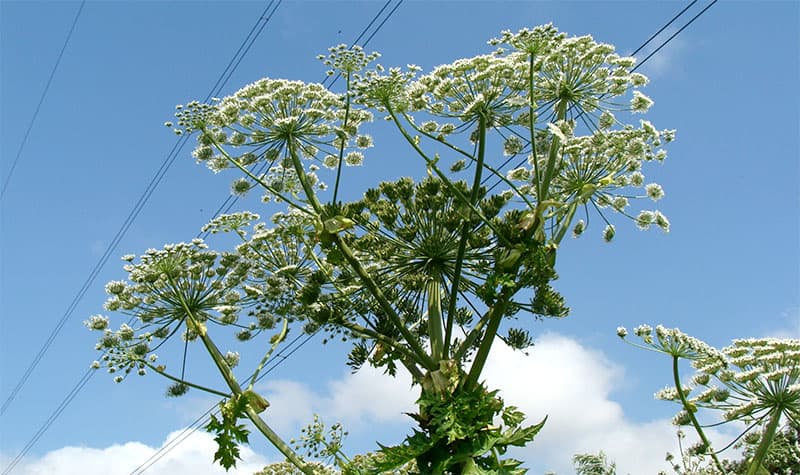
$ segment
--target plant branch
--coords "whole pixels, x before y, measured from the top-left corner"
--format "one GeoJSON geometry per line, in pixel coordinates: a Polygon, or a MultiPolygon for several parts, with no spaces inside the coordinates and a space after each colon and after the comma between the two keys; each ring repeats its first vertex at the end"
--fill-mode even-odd
{"type": "Polygon", "coordinates": [[[503,290],[500,296],[487,314],[487,327],[480,344],[474,360],[464,384],[465,389],[471,389],[475,387],[484,367],[490,351],[504,314],[510,300],[516,292],[516,287],[508,287],[503,290]]]}
{"type": "MultiPolygon", "coordinates": [[[[219,350],[208,335],[204,325],[195,318],[172,277],[168,276],[169,281],[175,290],[182,306],[187,315],[187,320],[196,330],[200,338],[227,384],[236,397],[243,397],[244,392],[238,383],[230,367],[219,350]]],[[[249,403],[246,407],[246,415],[262,433],[288,460],[302,471],[305,475],[314,475],[313,470],[305,464],[289,446],[269,427],[252,407],[249,403]]]]}
{"type": "MultiPolygon", "coordinates": [[[[405,326],[397,312],[383,293],[374,280],[363,267],[353,252],[337,233],[332,233],[333,240],[350,266],[356,273],[361,281],[370,292],[396,328],[403,336],[417,357],[417,361],[427,368],[434,369],[434,364],[430,357],[426,354],[417,340],[405,326]]],[[[299,159],[290,141],[289,151],[292,162],[299,180],[309,201],[314,209],[318,214],[318,219],[324,219],[322,206],[311,188],[299,159]]]]}
{"type": "Polygon", "coordinates": [[[141,360],[141,362],[158,374],[178,383],[206,392],[216,395],[228,398],[231,397],[231,394],[219,391],[199,385],[190,382],[172,375],[160,369],[156,366],[146,361],[141,360]]]}
{"type": "Polygon", "coordinates": [[[271,346],[255,370],[250,380],[247,390],[252,390],[258,378],[259,373],[260,373],[273,353],[280,343],[284,341],[288,331],[288,319],[284,318],[282,328],[279,334],[275,336],[271,346]]]}
{"type": "Polygon", "coordinates": [[[341,144],[339,149],[336,178],[333,192],[332,203],[336,204],[338,193],[343,164],[343,160],[344,150],[347,142],[346,138],[348,121],[350,112],[351,102],[350,88],[351,82],[351,73],[348,69],[346,73],[346,91],[345,116],[343,121],[342,130],[343,134],[341,138],[341,144]]]}
{"type": "MultiPolygon", "coordinates": [[[[443,343],[442,354],[443,358],[448,358],[450,343],[452,336],[453,326],[457,305],[457,297],[461,280],[462,268],[467,244],[470,234],[470,223],[471,219],[466,219],[462,225],[461,236],[456,258],[449,303],[447,311],[447,318],[443,343]]],[[[479,196],[482,173],[485,157],[486,133],[486,117],[482,114],[479,119],[478,138],[478,153],[472,188],[469,202],[470,207],[475,207],[479,196]]]]}
{"type": "Polygon", "coordinates": [[[781,414],[781,410],[773,410],[759,444],[747,470],[746,475],[755,475],[759,473],[763,462],[768,453],[771,444],[777,431],[781,414]]]}
{"type": "Polygon", "coordinates": [[[673,356],[673,377],[677,392],[683,407],[689,417],[691,422],[702,441],[707,452],[709,452],[715,464],[720,471],[720,473],[725,473],[721,463],[716,455],[713,451],[711,445],[697,419],[684,394],[682,386],[680,382],[678,362],[679,362],[679,356],[673,356]]]}

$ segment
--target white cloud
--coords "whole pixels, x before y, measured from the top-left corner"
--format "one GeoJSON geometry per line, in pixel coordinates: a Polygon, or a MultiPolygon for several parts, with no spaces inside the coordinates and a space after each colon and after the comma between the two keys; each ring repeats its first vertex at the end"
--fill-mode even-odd
{"type": "MultiPolygon", "coordinates": [[[[517,451],[514,455],[524,461],[534,474],[549,470],[562,474],[573,472],[571,458],[575,453],[604,451],[616,463],[620,474],[654,473],[667,468],[664,456],[667,451],[677,452],[675,431],[668,420],[633,421],[626,417],[623,407],[611,398],[613,390],[624,383],[624,369],[606,358],[601,352],[584,347],[573,339],[555,334],[545,334],[538,339],[529,356],[509,348],[497,341],[484,372],[489,388],[502,388],[501,394],[507,404],[516,405],[528,415],[530,424],[549,416],[546,425],[530,446],[517,451]]],[[[312,419],[313,413],[319,413],[326,422],[341,421],[354,437],[359,434],[370,436],[377,431],[410,425],[410,419],[402,413],[412,410],[417,394],[406,374],[390,379],[377,370],[365,367],[362,371],[329,381],[325,387],[313,390],[307,384],[289,380],[271,380],[259,390],[272,404],[263,416],[277,432],[289,438],[312,419]]],[[[127,474],[157,450],[135,441],[102,449],[68,447],[51,452],[40,458],[21,464],[15,472],[20,475],[57,475],[79,473],[88,475],[127,474]]],[[[199,431],[171,451],[146,473],[170,475],[225,473],[222,469],[210,463],[216,447],[211,435],[199,431]]],[[[234,474],[251,474],[268,462],[249,448],[242,448],[243,460],[234,474]]],[[[166,439],[165,444],[179,435],[175,431],[166,439]]],[[[711,438],[718,444],[719,433],[711,438]]]]}
{"type": "Polygon", "coordinates": [[[300,426],[310,423],[315,412],[321,415],[325,421],[342,423],[349,430],[355,430],[366,427],[372,427],[376,424],[399,423],[407,423],[411,420],[402,413],[412,411],[419,391],[411,387],[411,377],[399,370],[396,378],[391,378],[383,374],[381,370],[366,366],[356,374],[347,373],[339,379],[328,382],[326,391],[318,392],[312,389],[308,385],[289,380],[271,380],[258,390],[269,400],[271,406],[265,418],[279,434],[295,434],[300,426]]]}
{"type": "MultiPolygon", "coordinates": [[[[84,447],[66,447],[49,452],[39,458],[28,458],[19,463],[12,472],[16,475],[73,475],[79,473],[83,475],[127,475],[148,460],[161,448],[175,447],[165,452],[163,457],[145,471],[149,475],[165,475],[226,474],[225,470],[218,465],[212,463],[216,445],[211,435],[202,431],[193,432],[181,442],[172,444],[183,438],[183,430],[170,433],[160,448],[154,448],[138,442],[129,442],[100,449],[84,447]]],[[[264,457],[254,452],[249,447],[242,447],[241,452],[242,460],[237,463],[237,467],[226,473],[230,475],[250,475],[254,472],[263,468],[268,462],[264,457]]],[[[2,457],[2,466],[6,467],[11,461],[6,457],[2,457]]]]}
{"type": "Polygon", "coordinates": [[[537,343],[528,356],[500,344],[495,346],[485,371],[488,386],[502,389],[501,393],[507,404],[516,405],[528,415],[530,423],[537,422],[547,415],[547,423],[532,444],[517,454],[522,460],[537,462],[541,469],[562,473],[571,471],[571,456],[577,453],[595,453],[601,450],[617,463],[618,473],[655,473],[668,467],[664,461],[665,452],[675,445],[675,432],[669,421],[657,420],[644,423],[632,422],[625,417],[622,406],[610,398],[611,391],[622,383],[624,370],[610,361],[601,353],[584,347],[574,340],[560,335],[546,334],[538,339],[537,343]]]}
{"type": "Polygon", "coordinates": [[[800,339],[800,307],[793,307],[788,309],[781,314],[781,320],[783,320],[785,326],[770,332],[765,336],[786,339],[800,339]]]}
{"type": "MultiPolygon", "coordinates": [[[[681,36],[677,36],[646,61],[640,71],[652,79],[672,75],[680,77],[684,74],[684,70],[681,57],[689,45],[689,42],[681,36]]],[[[673,27],[663,32],[655,39],[646,48],[636,55],[639,63],[658,47],[676,31],[673,27]]]]}

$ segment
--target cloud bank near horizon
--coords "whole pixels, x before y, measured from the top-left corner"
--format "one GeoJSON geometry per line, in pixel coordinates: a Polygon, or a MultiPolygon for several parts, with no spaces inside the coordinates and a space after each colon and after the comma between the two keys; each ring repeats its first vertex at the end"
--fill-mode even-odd
{"type": "MultiPolygon", "coordinates": [[[[613,390],[624,382],[624,368],[608,359],[602,352],[585,347],[573,338],[549,332],[540,337],[528,356],[498,343],[495,347],[484,372],[489,388],[502,388],[501,393],[507,404],[516,405],[529,416],[529,423],[537,423],[547,414],[548,422],[532,444],[513,455],[525,461],[532,473],[573,473],[571,459],[574,454],[603,451],[617,464],[618,473],[656,473],[669,467],[663,459],[667,451],[677,452],[675,430],[667,420],[634,421],[626,417],[623,407],[612,399],[613,390]]],[[[289,380],[270,381],[261,389],[271,404],[267,420],[276,431],[289,437],[310,421],[315,412],[329,424],[340,420],[353,437],[368,437],[379,427],[409,427],[409,418],[402,413],[412,410],[417,395],[406,374],[392,380],[371,367],[354,374],[347,373],[315,390],[305,383],[289,380]]],[[[14,473],[18,475],[64,475],[78,473],[89,475],[126,475],[182,435],[180,430],[168,434],[161,447],[151,447],[135,441],[103,448],[66,447],[49,452],[40,457],[27,459],[18,465],[14,473]]],[[[216,445],[211,435],[197,430],[145,472],[154,475],[224,474],[223,468],[211,464],[216,445]]],[[[242,447],[242,460],[229,475],[251,474],[270,462],[270,458],[247,447],[242,447]]],[[[265,447],[255,432],[250,438],[255,447],[265,447]]],[[[4,456],[2,466],[6,466],[11,459],[4,456]]]]}

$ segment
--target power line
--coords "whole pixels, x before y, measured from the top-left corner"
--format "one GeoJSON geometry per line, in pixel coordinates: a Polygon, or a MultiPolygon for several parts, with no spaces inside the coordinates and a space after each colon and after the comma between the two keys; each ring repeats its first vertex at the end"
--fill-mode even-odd
{"type": "Polygon", "coordinates": [[[35,110],[29,123],[11,166],[0,191],[0,201],[3,198],[27,141],[29,135],[33,127],[54,77],[61,60],[77,24],[79,18],[83,10],[86,0],[82,0],[80,4],[64,42],[55,62],[35,110]]]}
{"type": "Polygon", "coordinates": [[[695,4],[696,4],[698,0],[693,0],[684,8],[680,11],[669,21],[658,30],[649,37],[646,41],[630,54],[630,56],[634,56],[644,48],[654,39],[660,34],[695,4]]]}
{"type": "MultiPolygon", "coordinates": [[[[218,406],[214,404],[185,428],[169,443],[161,447],[145,461],[135,468],[129,475],[138,475],[144,472],[160,460],[194,433],[202,427],[202,423],[209,414],[218,414],[218,406]]],[[[311,334],[307,334],[305,339],[298,345],[289,351],[288,350],[304,335],[301,333],[291,341],[279,352],[274,356],[280,360],[274,361],[257,377],[256,381],[259,382],[279,366],[298,350],[304,346],[317,332],[311,334]]]]}
{"type": "Polygon", "coordinates": [[[88,382],[96,370],[89,368],[83,375],[76,384],[67,394],[53,412],[49,416],[45,422],[29,440],[20,452],[19,452],[2,473],[2,475],[8,475],[30,450],[38,441],[78,394],[88,382]]]}
{"type": "MultiPolygon", "coordinates": [[[[117,233],[114,237],[101,258],[95,266],[61,318],[51,332],[44,344],[0,408],[1,416],[11,404],[41,360],[95,279],[162,179],[187,141],[188,136],[182,136],[174,145],[117,233]]],[[[205,101],[218,94],[231,76],[282,2],[282,0],[271,0],[266,7],[250,31],[240,47],[232,58],[208,95],[205,101]]],[[[9,473],[26,454],[59,416],[90,379],[95,371],[88,371],[71,390],[23,449],[5,470],[2,475],[9,473]]]]}
{"type": "MultiPolygon", "coordinates": [[[[116,247],[124,234],[168,169],[186,142],[187,136],[182,136],[175,144],[148,187],[149,191],[145,191],[126,222],[108,248],[93,272],[84,284],[68,310],[59,322],[49,338],[0,410],[0,414],[5,411],[39,362],[64,324],[92,283],[97,274],[116,247]]],[[[229,79],[283,0],[278,0],[270,12],[274,0],[271,0],[243,42],[244,50],[241,45],[204,101],[206,102],[220,90],[229,79]]],[[[83,388],[95,372],[90,369],[73,388],[54,411],[2,474],[6,475],[13,469],[49,428],[83,388]]],[[[215,216],[223,210],[228,211],[239,198],[229,196],[218,209],[215,216]]],[[[315,332],[260,377],[266,375],[308,341],[317,332],[315,332]]],[[[356,40],[361,38],[391,2],[389,0],[356,40]]],[[[399,4],[389,13],[390,17],[404,0],[400,0],[399,4]]],[[[364,42],[364,46],[371,40],[377,30],[364,42]]],[[[378,26],[379,30],[386,21],[388,17],[378,26]]]]}
{"type": "Polygon", "coordinates": [[[691,19],[682,27],[673,34],[658,47],[647,56],[633,68],[633,72],[634,71],[643,65],[654,55],[675,38],[679,34],[701,16],[719,0],[714,0],[707,5],[707,6],[691,19]]]}
{"type": "MultiPolygon", "coordinates": [[[[145,461],[133,470],[129,475],[139,475],[152,466],[195,432],[200,429],[202,421],[210,414],[215,413],[216,405],[213,405],[169,443],[160,448],[145,461]]],[[[300,344],[283,356],[283,352],[290,348],[303,334],[298,335],[280,352],[275,355],[276,360],[257,377],[256,382],[260,381],[279,366],[315,336],[320,330],[320,328],[306,336],[300,344]]],[[[395,12],[404,1],[400,0],[366,40],[362,46],[366,47],[369,42],[395,12]]],[[[388,0],[352,44],[355,45],[365,34],[392,1],[388,0]]],[[[215,216],[224,208],[228,211],[239,198],[235,196],[229,205],[227,200],[219,207],[215,216]]],[[[337,77],[326,87],[331,88],[336,81],[337,77]]]]}
{"type": "MultiPolygon", "coordinates": [[[[95,265],[64,313],[50,333],[47,339],[0,408],[0,415],[4,414],[27,381],[59,333],[86,293],[91,287],[95,279],[115,250],[169,169],[188,140],[188,136],[184,135],[178,139],[150,181],[99,260],[95,265]]],[[[271,0],[260,17],[250,31],[242,44],[245,48],[240,47],[230,61],[210,92],[206,97],[206,102],[213,96],[218,94],[232,74],[235,69],[252,46],[257,37],[269,21],[282,0],[271,0]]]]}
{"type": "MultiPolygon", "coordinates": [[[[707,11],[711,7],[719,0],[712,0],[706,7],[693,17],[679,29],[662,43],[632,69],[631,71],[635,71],[643,65],[653,56],[707,11]]],[[[685,7],[634,51],[631,55],[634,55],[639,52],[656,37],[673,23],[677,19],[681,16],[693,5],[698,2],[695,0],[685,7]]],[[[502,183],[502,179],[498,179],[492,186],[488,188],[487,192],[491,191],[502,183]]],[[[522,158],[516,165],[516,167],[522,166],[528,159],[522,158]]],[[[502,164],[499,168],[505,167],[513,158],[512,156],[502,164]]],[[[488,182],[492,178],[488,176],[482,181],[482,185],[488,182]]],[[[581,111],[577,117],[581,117],[585,111],[581,111]]],[[[605,97],[605,94],[600,97],[605,97]]]]}

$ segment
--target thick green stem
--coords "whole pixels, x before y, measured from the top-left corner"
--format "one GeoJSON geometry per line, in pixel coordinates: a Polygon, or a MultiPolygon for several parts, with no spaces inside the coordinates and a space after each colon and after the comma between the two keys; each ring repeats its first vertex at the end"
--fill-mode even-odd
{"type": "MultiPolygon", "coordinates": [[[[428,313],[428,331],[431,348],[431,356],[435,362],[444,358],[444,342],[442,332],[441,291],[441,282],[437,279],[430,279],[427,285],[428,313]]],[[[447,322],[450,323],[449,317],[447,322]]]]}
{"type": "MultiPolygon", "coordinates": [[[[405,347],[395,340],[366,327],[350,321],[343,319],[336,323],[352,331],[358,335],[378,341],[403,355],[402,362],[412,376],[416,381],[420,381],[424,376],[414,362],[414,355],[405,347]]],[[[310,257],[326,275],[330,281],[338,291],[342,291],[333,278],[330,269],[319,260],[316,255],[311,254],[310,257]]]]}
{"type": "Polygon", "coordinates": [[[246,413],[248,417],[259,430],[290,462],[307,475],[315,475],[314,470],[299,458],[299,457],[266,423],[252,407],[248,404],[246,408],[246,413]]]}
{"type": "Polygon", "coordinates": [[[724,469],[715,452],[713,452],[712,447],[702,428],[696,418],[693,409],[689,404],[683,392],[682,386],[680,382],[679,371],[679,356],[673,356],[673,376],[676,389],[682,404],[683,408],[687,413],[691,422],[699,436],[707,453],[709,453],[720,473],[725,473],[724,469]]]}
{"type": "MultiPolygon", "coordinates": [[[[453,326],[457,305],[457,298],[459,287],[461,280],[461,273],[468,239],[469,239],[471,227],[470,224],[471,219],[467,219],[462,225],[461,236],[457,253],[450,295],[450,299],[447,311],[447,318],[442,350],[442,358],[448,358],[450,343],[452,336],[453,326]]],[[[486,119],[482,114],[479,120],[478,137],[478,153],[472,188],[469,203],[470,207],[475,207],[477,203],[479,194],[483,167],[485,158],[486,126],[486,119]]]]}
{"type": "Polygon", "coordinates": [[[535,186],[537,199],[541,199],[542,193],[541,187],[542,179],[539,169],[537,153],[536,149],[535,124],[536,119],[535,114],[536,107],[534,93],[534,65],[535,59],[533,53],[529,57],[529,115],[529,123],[530,139],[532,154],[535,186]]]}
{"type": "MultiPolygon", "coordinates": [[[[541,194],[537,197],[540,203],[545,201],[548,199],[549,187],[552,180],[559,157],[559,150],[561,145],[560,137],[553,135],[550,145],[546,170],[541,185],[541,194]]],[[[568,102],[566,99],[562,99],[558,104],[556,112],[556,122],[566,119],[566,114],[568,102]]]]}
{"type": "Polygon", "coordinates": [[[758,474],[763,462],[767,455],[778,428],[781,415],[781,410],[774,410],[768,422],[759,444],[747,470],[746,475],[754,475],[758,474]]]}
{"type": "Polygon", "coordinates": [[[389,318],[393,324],[403,337],[416,357],[417,362],[429,370],[434,370],[438,367],[421,346],[418,341],[414,336],[406,327],[398,314],[389,301],[375,282],[363,267],[347,244],[337,235],[335,235],[334,241],[351,267],[356,273],[361,281],[369,291],[389,318]]]}
{"type": "MultiPolygon", "coordinates": [[[[236,397],[246,397],[226,360],[208,334],[204,325],[196,319],[183,298],[179,287],[170,276],[169,280],[175,291],[187,316],[188,323],[197,331],[198,335],[226,383],[236,397]]],[[[313,470],[304,463],[300,458],[265,422],[252,407],[249,403],[246,408],[247,416],[259,430],[286,458],[306,475],[314,475],[313,470]]]]}
{"type": "Polygon", "coordinates": [[[555,234],[553,241],[556,245],[560,244],[568,229],[572,220],[577,209],[577,202],[572,202],[569,206],[565,215],[565,218],[561,221],[559,230],[555,234]]]}
{"type": "MultiPolygon", "coordinates": [[[[334,242],[342,253],[348,263],[358,276],[362,283],[367,288],[397,329],[401,333],[421,364],[426,368],[433,369],[435,364],[422,348],[417,340],[405,326],[396,311],[375,282],[363,267],[352,251],[338,234],[333,234],[334,242]]],[[[309,202],[317,214],[319,219],[324,219],[323,208],[313,191],[308,181],[300,159],[295,152],[292,143],[289,144],[289,153],[296,173],[309,202]]]]}
{"type": "MultiPolygon", "coordinates": [[[[302,461],[298,455],[275,433],[251,406],[249,403],[246,409],[246,413],[248,417],[259,430],[289,461],[307,475],[314,475],[314,471],[302,461]]],[[[239,385],[232,371],[222,355],[211,339],[207,334],[202,334],[200,337],[211,356],[233,393],[238,397],[243,397],[244,392],[239,385]]]]}
{"type": "Polygon", "coordinates": [[[488,316],[488,323],[476,355],[464,384],[465,389],[472,389],[477,385],[491,349],[492,345],[509,302],[515,293],[515,288],[505,288],[499,297],[492,306],[488,316]]]}
{"type": "Polygon", "coordinates": [[[309,202],[316,213],[320,216],[322,216],[322,206],[313,190],[303,167],[300,157],[298,157],[294,146],[294,142],[290,141],[288,147],[289,154],[299,181],[309,202]]]}

